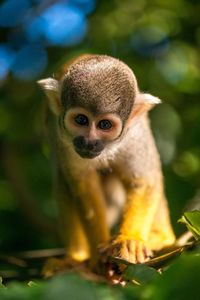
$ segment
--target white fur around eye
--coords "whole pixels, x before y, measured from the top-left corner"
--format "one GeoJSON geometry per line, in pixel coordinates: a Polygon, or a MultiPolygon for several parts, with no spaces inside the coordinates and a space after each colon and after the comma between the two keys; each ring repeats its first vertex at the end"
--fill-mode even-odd
{"type": "Polygon", "coordinates": [[[120,134],[122,130],[122,123],[120,119],[117,115],[113,114],[106,114],[104,115],[103,115],[99,118],[98,119],[96,124],[97,124],[96,126],[99,133],[99,135],[102,139],[109,140],[113,140],[117,138],[120,134]],[[107,120],[111,122],[112,126],[109,130],[105,130],[98,128],[98,125],[101,120],[107,120]]]}
{"type": "Polygon", "coordinates": [[[87,133],[88,129],[88,127],[86,126],[82,126],[77,123],[76,122],[75,120],[78,115],[85,115],[88,119],[89,122],[90,118],[90,117],[86,111],[82,109],[75,108],[68,111],[67,112],[64,118],[64,122],[66,130],[72,135],[74,136],[77,135],[84,135],[87,133]]]}
{"type": "Polygon", "coordinates": [[[88,137],[93,136],[93,138],[111,141],[116,139],[121,133],[122,129],[122,122],[119,116],[116,115],[111,113],[103,114],[97,116],[93,116],[90,112],[85,109],[80,107],[75,107],[77,108],[72,108],[67,111],[65,115],[64,120],[65,127],[68,133],[72,136],[82,135],[88,137]],[[88,125],[86,126],[77,124],[75,120],[78,115],[84,115],[87,117],[88,121],[88,125]],[[101,120],[108,120],[112,123],[112,127],[108,130],[104,130],[100,128],[99,127],[98,125],[101,120]]]}

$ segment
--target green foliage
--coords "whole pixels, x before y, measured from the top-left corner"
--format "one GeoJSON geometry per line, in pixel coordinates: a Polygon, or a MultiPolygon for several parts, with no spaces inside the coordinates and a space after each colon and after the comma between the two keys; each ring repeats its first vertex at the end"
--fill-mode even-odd
{"type": "Polygon", "coordinates": [[[135,272],[142,282],[147,282],[138,287],[131,283],[124,287],[112,286],[102,283],[97,283],[84,279],[78,275],[71,273],[54,277],[53,279],[46,281],[36,281],[30,285],[15,282],[10,284],[5,288],[0,289],[0,300],[30,300],[34,299],[43,300],[63,300],[67,299],[82,300],[94,300],[92,299],[101,300],[132,300],[136,299],[147,300],[166,300],[170,299],[185,300],[192,299],[196,300],[199,299],[200,288],[198,275],[200,271],[200,261],[199,252],[195,252],[190,254],[186,254],[179,258],[165,270],[162,275],[152,276],[154,273],[147,275],[147,269],[145,270],[141,268],[135,272]]]}
{"type": "Polygon", "coordinates": [[[194,237],[198,240],[200,240],[200,211],[194,211],[190,212],[185,212],[183,216],[179,219],[179,222],[185,224],[189,230],[193,233],[194,237]]]}
{"type": "Polygon", "coordinates": [[[0,289],[5,289],[5,286],[3,284],[3,280],[1,276],[0,279],[0,289]]]}
{"type": "Polygon", "coordinates": [[[102,284],[97,284],[91,281],[87,281],[75,274],[66,275],[58,276],[47,282],[35,282],[35,284],[30,287],[24,284],[14,283],[10,284],[6,289],[0,291],[0,297],[2,300],[6,299],[13,300],[22,300],[24,299],[29,300],[33,299],[44,300],[52,300],[59,299],[57,300],[73,299],[78,300],[85,299],[89,300],[98,299],[118,299],[117,293],[113,292],[109,287],[102,284]]]}
{"type": "Polygon", "coordinates": [[[155,281],[153,286],[149,286],[149,292],[152,296],[147,299],[159,300],[176,299],[180,300],[193,299],[199,299],[200,288],[198,275],[200,271],[200,261],[199,252],[188,255],[184,255],[175,262],[164,272],[162,276],[155,281]]]}
{"type": "Polygon", "coordinates": [[[143,284],[153,280],[154,278],[154,277],[158,276],[159,273],[154,269],[142,264],[137,264],[139,265],[132,265],[128,266],[125,272],[124,277],[127,280],[135,280],[133,281],[139,284],[143,284]]]}

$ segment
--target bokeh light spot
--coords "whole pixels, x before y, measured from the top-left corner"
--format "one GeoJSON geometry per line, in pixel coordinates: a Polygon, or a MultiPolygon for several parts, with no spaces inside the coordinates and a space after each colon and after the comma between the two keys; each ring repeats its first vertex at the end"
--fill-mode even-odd
{"type": "Polygon", "coordinates": [[[87,31],[87,22],[85,17],[82,11],[75,7],[64,3],[60,3],[51,6],[41,15],[37,17],[29,24],[25,25],[25,29],[30,40],[35,42],[42,39],[46,40],[48,44],[53,45],[61,45],[59,46],[70,45],[68,46],[74,45],[82,41],[87,31]]]}
{"type": "Polygon", "coordinates": [[[175,85],[181,81],[186,75],[188,70],[188,61],[187,56],[184,50],[177,46],[173,46],[171,50],[173,49],[173,51],[171,51],[164,57],[160,60],[157,61],[157,66],[159,70],[169,82],[175,85]]]}
{"type": "Polygon", "coordinates": [[[46,50],[42,47],[38,45],[34,45],[30,44],[25,46],[21,48],[17,54],[14,62],[11,68],[12,68],[13,74],[18,78],[24,80],[29,80],[34,79],[43,72],[45,68],[47,65],[47,60],[48,62],[46,50]]]}
{"type": "Polygon", "coordinates": [[[181,132],[182,128],[181,120],[178,114],[172,106],[166,103],[163,103],[163,104],[155,108],[151,113],[152,121],[152,125],[155,137],[156,137],[157,144],[161,157],[162,161],[164,164],[168,164],[174,159],[176,152],[176,145],[177,139],[179,136],[181,132]]]}
{"type": "Polygon", "coordinates": [[[185,151],[185,153],[184,151],[175,163],[174,161],[173,168],[175,172],[175,173],[182,177],[186,177],[194,175],[200,170],[200,164],[199,155],[198,155],[195,153],[187,151],[185,151]]]}
{"type": "Polygon", "coordinates": [[[0,26],[3,27],[12,27],[17,25],[22,21],[25,16],[27,11],[30,7],[30,2],[27,0],[6,0],[0,7],[0,26]]]}
{"type": "Polygon", "coordinates": [[[145,26],[140,28],[140,29],[136,31],[131,39],[131,45],[137,52],[143,56],[151,57],[152,56],[157,56],[162,54],[168,50],[169,44],[169,40],[166,32],[157,27],[149,26],[147,27],[145,26]]]}
{"type": "Polygon", "coordinates": [[[96,4],[96,1],[94,0],[72,0],[68,1],[65,2],[68,2],[73,5],[74,5],[81,9],[80,10],[86,14],[88,14],[92,12],[95,8],[96,4]]]}
{"type": "Polygon", "coordinates": [[[14,59],[15,55],[14,51],[11,50],[8,46],[1,44],[0,47],[0,80],[3,80],[7,75],[9,71],[11,65],[14,59]]]}

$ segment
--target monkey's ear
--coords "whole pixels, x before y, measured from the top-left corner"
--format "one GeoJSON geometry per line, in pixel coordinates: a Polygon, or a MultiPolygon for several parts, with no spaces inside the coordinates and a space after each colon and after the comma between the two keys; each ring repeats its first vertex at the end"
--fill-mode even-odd
{"type": "Polygon", "coordinates": [[[46,95],[49,101],[49,107],[53,113],[57,115],[60,113],[61,109],[61,104],[59,94],[59,82],[55,79],[51,78],[47,78],[37,81],[37,82],[40,86],[46,95]]]}
{"type": "Polygon", "coordinates": [[[156,105],[161,103],[161,100],[158,98],[149,94],[143,93],[139,93],[136,98],[131,115],[131,119],[142,114],[143,113],[148,111],[154,107],[156,105]]]}

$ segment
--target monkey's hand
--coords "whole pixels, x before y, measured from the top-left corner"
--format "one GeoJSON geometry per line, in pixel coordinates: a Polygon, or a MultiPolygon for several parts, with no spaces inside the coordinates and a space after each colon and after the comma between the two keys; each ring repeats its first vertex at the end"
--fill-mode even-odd
{"type": "Polygon", "coordinates": [[[104,266],[104,273],[110,283],[114,284],[118,284],[123,286],[127,283],[123,276],[124,271],[126,268],[126,263],[120,262],[120,258],[121,259],[133,264],[142,263],[146,262],[152,255],[151,249],[150,251],[142,240],[137,240],[128,237],[124,237],[119,235],[114,239],[107,245],[103,246],[100,250],[101,254],[101,260],[104,266]],[[114,260],[114,258],[119,258],[119,260],[114,260]]]}
{"type": "Polygon", "coordinates": [[[146,180],[142,179],[138,179],[135,183],[135,188],[130,187],[127,193],[127,198],[118,235],[113,240],[110,245],[110,255],[116,257],[129,261],[131,263],[145,263],[152,254],[148,246],[150,232],[153,221],[160,199],[160,190],[156,187],[146,183],[146,180]]]}
{"type": "Polygon", "coordinates": [[[111,243],[111,244],[106,251],[108,256],[111,256],[120,258],[126,260],[131,263],[143,263],[149,259],[152,255],[152,250],[148,249],[144,242],[140,240],[136,240],[128,237],[124,237],[118,236],[111,243]]]}

